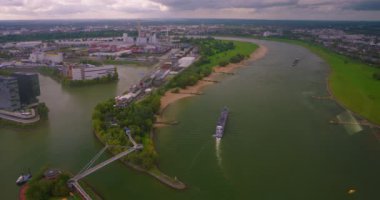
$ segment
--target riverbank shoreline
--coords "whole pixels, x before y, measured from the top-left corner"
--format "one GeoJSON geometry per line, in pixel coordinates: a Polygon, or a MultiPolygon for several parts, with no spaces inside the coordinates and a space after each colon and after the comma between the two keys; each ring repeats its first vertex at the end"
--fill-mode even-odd
{"type": "MultiPolygon", "coordinates": [[[[335,102],[341,107],[346,110],[351,112],[353,115],[362,120],[362,122],[369,123],[371,127],[376,128],[380,128],[380,123],[370,117],[366,114],[356,110],[352,105],[347,105],[343,97],[339,97],[335,88],[334,90],[332,85],[334,81],[333,77],[336,72],[333,70],[337,70],[337,66],[334,67],[332,63],[322,53],[326,53],[326,49],[321,48],[317,45],[312,45],[306,42],[300,40],[282,39],[270,39],[266,38],[265,40],[290,44],[300,46],[308,50],[312,53],[316,55],[324,61],[328,66],[328,72],[326,76],[326,89],[328,94],[334,102],[335,102]]],[[[360,65],[364,63],[355,63],[359,61],[349,58],[345,58],[351,62],[351,61],[357,65],[360,65]]],[[[343,57],[338,59],[344,59],[343,57]]],[[[263,38],[258,38],[261,39],[263,38]]]]}
{"type": "MultiPolygon", "coordinates": [[[[260,45],[259,48],[254,51],[249,57],[249,58],[242,61],[238,63],[231,63],[223,67],[219,66],[214,67],[213,72],[208,76],[197,82],[194,86],[190,86],[184,89],[180,89],[179,91],[175,93],[171,90],[168,91],[161,97],[160,114],[157,118],[157,121],[165,121],[163,114],[165,110],[169,105],[178,101],[185,98],[201,95],[204,88],[215,83],[214,81],[220,73],[229,74],[233,72],[237,69],[246,66],[247,62],[251,62],[256,61],[266,56],[268,49],[266,46],[260,45]]],[[[155,129],[167,125],[161,124],[155,124],[155,129]]]]}
{"type": "MultiPolygon", "coordinates": [[[[328,72],[326,78],[326,88],[327,92],[331,99],[332,100],[336,103],[342,108],[350,112],[357,118],[362,119],[365,123],[369,123],[371,128],[375,128],[380,129],[380,124],[374,122],[365,117],[359,113],[354,111],[345,105],[334,95],[333,90],[331,86],[331,79],[333,72],[332,67],[326,62],[327,63],[329,67],[328,72]]],[[[375,134],[375,138],[380,142],[380,139],[375,134]]],[[[360,123],[359,121],[358,123],[360,123]]]]}

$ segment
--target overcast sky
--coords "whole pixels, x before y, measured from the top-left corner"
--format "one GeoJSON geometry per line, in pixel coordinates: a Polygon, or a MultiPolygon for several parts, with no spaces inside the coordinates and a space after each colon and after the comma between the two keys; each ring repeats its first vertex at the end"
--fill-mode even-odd
{"type": "Polygon", "coordinates": [[[375,20],[380,21],[380,0],[0,0],[0,19],[4,20],[11,19],[112,19],[135,18],[233,18],[256,19],[307,19],[330,20],[375,20]]]}

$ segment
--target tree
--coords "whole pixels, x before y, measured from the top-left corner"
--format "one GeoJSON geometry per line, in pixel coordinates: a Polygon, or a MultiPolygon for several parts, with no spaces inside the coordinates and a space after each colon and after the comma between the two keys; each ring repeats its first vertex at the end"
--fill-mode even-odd
{"type": "Polygon", "coordinates": [[[380,72],[376,72],[373,74],[373,78],[377,80],[380,80],[380,72]]]}
{"type": "Polygon", "coordinates": [[[41,118],[47,118],[49,110],[45,103],[39,103],[37,107],[37,111],[41,118]]]}

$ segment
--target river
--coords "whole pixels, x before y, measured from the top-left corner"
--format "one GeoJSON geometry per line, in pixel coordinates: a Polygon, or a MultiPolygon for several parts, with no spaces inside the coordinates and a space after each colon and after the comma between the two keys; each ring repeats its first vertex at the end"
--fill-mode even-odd
{"type": "MultiPolygon", "coordinates": [[[[233,75],[220,75],[222,81],[205,89],[206,94],[182,100],[169,106],[164,117],[180,121],[179,125],[166,127],[157,130],[155,139],[162,171],[177,177],[189,186],[185,191],[178,191],[168,188],[149,176],[132,170],[116,162],[84,179],[106,199],[229,199],[296,199],[337,200],[350,198],[346,191],[352,188],[356,189],[356,193],[352,194],[353,199],[380,199],[378,188],[380,181],[380,146],[368,128],[361,129],[328,124],[329,120],[346,112],[333,101],[312,99],[313,95],[326,96],[326,76],[329,68],[322,60],[302,47],[281,43],[262,41],[255,41],[268,47],[269,51],[265,58],[248,64],[233,75]],[[220,141],[216,141],[212,136],[220,110],[225,104],[231,111],[225,135],[220,141]],[[290,67],[296,57],[302,59],[296,67],[290,67]]],[[[121,93],[131,84],[140,78],[150,68],[140,67],[119,67],[120,81],[116,84],[100,85],[82,88],[65,89],[48,77],[40,76],[41,92],[41,100],[50,107],[49,119],[37,126],[25,128],[0,128],[0,141],[1,199],[16,199],[18,188],[13,183],[21,171],[29,168],[34,171],[47,164],[67,170],[75,173],[102,148],[94,137],[91,128],[91,109],[99,102],[121,93]]]]}

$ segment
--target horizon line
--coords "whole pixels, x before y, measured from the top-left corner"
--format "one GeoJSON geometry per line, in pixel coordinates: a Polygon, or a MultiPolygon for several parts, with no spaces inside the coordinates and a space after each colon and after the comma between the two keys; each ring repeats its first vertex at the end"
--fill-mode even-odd
{"type": "Polygon", "coordinates": [[[238,18],[174,18],[176,19],[170,18],[102,18],[71,18],[73,19],[68,18],[66,19],[0,19],[0,22],[7,21],[97,21],[95,20],[104,21],[108,21],[106,20],[112,21],[133,20],[142,20],[140,21],[149,20],[166,20],[171,21],[192,20],[237,20],[258,21],[319,21],[324,22],[322,21],[331,22],[380,22],[380,20],[373,19],[362,20],[364,19],[358,20],[354,20],[350,19],[346,20],[338,19],[260,19],[238,18]]]}

